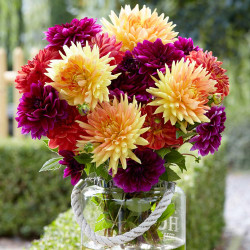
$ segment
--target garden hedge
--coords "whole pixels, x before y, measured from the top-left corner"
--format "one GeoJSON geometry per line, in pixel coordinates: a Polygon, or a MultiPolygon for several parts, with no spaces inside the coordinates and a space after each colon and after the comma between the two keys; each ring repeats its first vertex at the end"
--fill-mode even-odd
{"type": "Polygon", "coordinates": [[[5,140],[1,139],[0,144],[0,232],[0,236],[38,237],[43,231],[43,227],[53,221],[59,213],[66,211],[70,206],[70,195],[72,188],[69,179],[63,179],[63,174],[61,170],[54,172],[45,172],[39,173],[39,170],[42,166],[44,162],[51,158],[53,153],[49,151],[43,143],[38,141],[32,141],[28,139],[7,139],[5,140]]]}
{"type": "MultiPolygon", "coordinates": [[[[183,175],[182,181],[178,183],[185,191],[187,198],[187,250],[212,250],[219,242],[224,227],[223,212],[224,201],[226,168],[223,159],[223,148],[221,151],[213,156],[209,156],[204,158],[201,163],[195,163],[192,157],[187,158],[188,172],[183,175]]],[[[31,249],[56,249],[61,250],[66,249],[71,250],[80,248],[80,228],[73,219],[73,215],[71,209],[65,213],[60,214],[58,218],[50,225],[45,228],[45,234],[40,240],[34,241],[31,249]]],[[[189,152],[186,147],[182,152],[189,152]]]]}

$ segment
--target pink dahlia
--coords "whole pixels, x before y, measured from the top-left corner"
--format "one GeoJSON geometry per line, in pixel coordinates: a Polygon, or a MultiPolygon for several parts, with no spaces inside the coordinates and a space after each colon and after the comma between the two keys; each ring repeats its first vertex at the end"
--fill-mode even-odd
{"type": "Polygon", "coordinates": [[[54,128],[54,125],[57,121],[66,119],[68,115],[67,110],[68,105],[66,101],[59,99],[58,93],[53,87],[49,86],[44,87],[42,83],[38,82],[32,84],[29,92],[23,94],[18,107],[17,115],[16,119],[18,123],[18,127],[22,127],[22,133],[25,134],[31,132],[31,136],[34,140],[35,138],[41,139],[42,136],[46,136],[48,132],[54,128]]]}
{"type": "Polygon", "coordinates": [[[51,27],[45,32],[46,38],[46,39],[49,43],[46,47],[46,48],[51,47],[61,48],[64,45],[70,46],[72,41],[75,45],[77,43],[75,42],[80,42],[82,46],[85,46],[87,41],[91,41],[92,38],[98,33],[102,30],[101,25],[97,24],[96,23],[96,19],[90,18],[84,17],[86,18],[80,19],[82,20],[74,19],[70,22],[72,23],[68,23],[51,27]]]}
{"type": "Polygon", "coordinates": [[[122,73],[117,79],[113,80],[110,86],[111,94],[114,93],[115,95],[115,89],[119,89],[128,95],[130,99],[134,97],[140,102],[144,103],[150,100],[151,96],[146,90],[150,87],[154,87],[154,80],[150,77],[153,76],[158,77],[157,70],[165,72],[165,64],[171,67],[173,61],[178,61],[185,56],[184,55],[183,51],[179,50],[172,44],[163,44],[160,38],[155,41],[156,42],[143,41],[143,43],[138,43],[132,52],[127,51],[121,63],[117,67],[114,71],[116,73],[122,73]]]}
{"type": "Polygon", "coordinates": [[[117,173],[113,179],[115,185],[123,189],[125,193],[144,192],[150,191],[153,185],[157,184],[161,175],[165,172],[164,161],[161,157],[157,155],[154,151],[150,149],[146,149],[142,151],[137,148],[134,152],[137,157],[141,160],[141,164],[136,162],[131,159],[127,159],[127,168],[125,169],[119,168],[117,173]]]}
{"type": "Polygon", "coordinates": [[[178,49],[184,52],[185,55],[189,55],[191,51],[196,51],[203,50],[199,48],[199,46],[194,47],[192,38],[187,38],[181,37],[179,36],[177,41],[174,42],[174,46],[178,49]]]}
{"type": "Polygon", "coordinates": [[[100,52],[100,57],[102,57],[110,53],[109,56],[115,58],[110,62],[108,63],[111,65],[115,65],[119,64],[122,60],[124,54],[125,53],[120,50],[122,45],[122,43],[121,42],[117,43],[116,40],[115,36],[109,37],[110,36],[106,33],[104,33],[102,34],[98,33],[96,36],[91,39],[91,43],[92,47],[95,43],[99,48],[100,52]]]}
{"type": "Polygon", "coordinates": [[[58,51],[52,48],[47,48],[49,49],[44,49],[39,51],[39,53],[35,56],[33,60],[29,60],[27,65],[22,66],[22,69],[19,71],[15,81],[16,83],[15,87],[19,90],[20,94],[21,93],[29,92],[31,84],[36,83],[39,81],[43,86],[47,82],[51,82],[50,78],[43,73],[47,73],[46,69],[51,60],[58,59],[62,58],[61,57],[58,51]]]}

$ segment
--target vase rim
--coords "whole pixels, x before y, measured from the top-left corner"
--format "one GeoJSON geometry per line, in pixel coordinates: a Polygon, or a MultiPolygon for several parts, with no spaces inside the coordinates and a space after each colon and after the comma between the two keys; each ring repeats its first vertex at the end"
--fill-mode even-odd
{"type": "MultiPolygon", "coordinates": [[[[115,185],[113,181],[113,180],[108,181],[108,182],[104,180],[104,179],[100,177],[95,176],[93,177],[87,177],[84,181],[84,182],[89,184],[90,185],[94,185],[102,188],[109,189],[121,189],[115,185]]],[[[174,192],[175,190],[176,182],[167,181],[159,180],[159,182],[157,184],[153,185],[150,191],[147,192],[149,192],[155,189],[162,188],[164,188],[172,190],[174,192]]]]}

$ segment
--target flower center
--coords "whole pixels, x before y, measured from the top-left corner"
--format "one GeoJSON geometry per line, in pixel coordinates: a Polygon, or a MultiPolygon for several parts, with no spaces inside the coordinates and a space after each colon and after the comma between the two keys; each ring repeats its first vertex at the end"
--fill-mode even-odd
{"type": "Polygon", "coordinates": [[[35,109],[36,109],[40,108],[42,104],[42,100],[41,100],[37,98],[36,98],[33,105],[35,109]]]}

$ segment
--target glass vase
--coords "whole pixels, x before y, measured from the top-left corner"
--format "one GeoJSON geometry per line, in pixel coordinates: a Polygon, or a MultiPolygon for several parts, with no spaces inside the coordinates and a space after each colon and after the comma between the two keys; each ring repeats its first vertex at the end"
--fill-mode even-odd
{"type": "Polygon", "coordinates": [[[110,249],[114,250],[127,249],[160,249],[185,250],[186,232],[186,210],[185,195],[181,188],[177,187],[174,182],[160,182],[156,185],[148,192],[132,193],[134,194],[124,193],[123,190],[114,186],[112,181],[107,183],[99,178],[88,178],[86,187],[82,189],[81,196],[83,207],[83,215],[86,220],[92,229],[100,235],[110,237],[122,234],[129,231],[145,221],[158,204],[167,189],[171,189],[174,193],[173,197],[169,206],[155,224],[150,227],[149,230],[129,243],[108,248],[95,243],[89,239],[82,233],[82,249],[110,249]]]}

